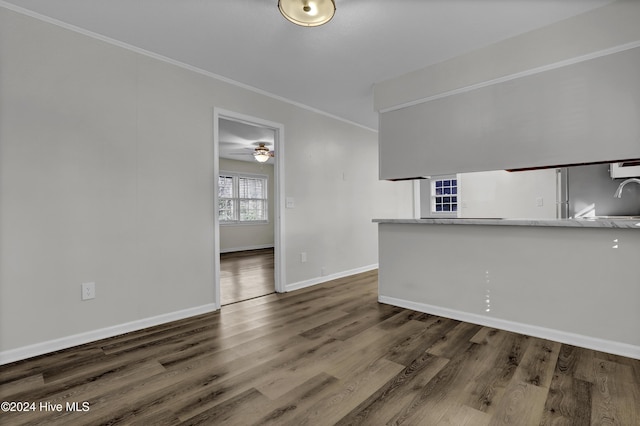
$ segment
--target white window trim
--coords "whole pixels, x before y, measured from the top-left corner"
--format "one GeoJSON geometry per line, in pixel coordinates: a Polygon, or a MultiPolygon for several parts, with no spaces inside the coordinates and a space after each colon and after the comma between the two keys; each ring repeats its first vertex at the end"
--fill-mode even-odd
{"type": "Polygon", "coordinates": [[[436,218],[456,218],[461,216],[461,194],[460,175],[458,174],[451,175],[431,176],[429,182],[429,192],[430,196],[429,203],[429,216],[436,218]],[[446,195],[435,195],[435,180],[451,180],[456,179],[456,194],[451,194],[449,195],[457,197],[457,210],[448,212],[444,211],[439,212],[435,211],[435,201],[436,197],[444,196],[446,195]]]}
{"type": "MultiPolygon", "coordinates": [[[[265,215],[266,213],[267,220],[243,221],[237,220],[229,221],[219,220],[219,225],[224,227],[233,226],[247,226],[266,225],[270,224],[269,206],[270,206],[269,180],[269,175],[258,174],[247,172],[227,171],[221,170],[217,176],[231,176],[235,178],[243,177],[264,179],[266,183],[265,188],[267,197],[266,198],[267,205],[265,215]]],[[[219,200],[226,199],[222,197],[219,197],[219,200]]]]}

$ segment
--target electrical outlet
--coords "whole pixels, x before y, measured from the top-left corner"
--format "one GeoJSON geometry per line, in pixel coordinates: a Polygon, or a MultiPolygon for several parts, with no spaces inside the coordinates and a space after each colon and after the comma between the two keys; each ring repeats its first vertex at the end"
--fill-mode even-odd
{"type": "Polygon", "coordinates": [[[305,252],[301,252],[300,255],[300,262],[303,263],[307,262],[307,253],[305,252]]]}
{"type": "Polygon", "coordinates": [[[538,207],[542,207],[544,205],[543,198],[544,197],[537,197],[536,200],[536,204],[538,207]]]}
{"type": "Polygon", "coordinates": [[[94,299],[96,295],[95,288],[95,282],[88,282],[86,283],[82,283],[81,288],[81,299],[84,300],[94,299]]]}

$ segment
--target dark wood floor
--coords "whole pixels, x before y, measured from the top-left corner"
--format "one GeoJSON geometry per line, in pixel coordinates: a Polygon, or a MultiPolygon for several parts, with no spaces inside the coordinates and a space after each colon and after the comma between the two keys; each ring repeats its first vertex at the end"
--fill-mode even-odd
{"type": "Polygon", "coordinates": [[[275,292],[274,271],[274,248],[225,253],[220,254],[220,270],[221,304],[225,305],[269,294],[275,292]]]}
{"type": "Polygon", "coordinates": [[[411,311],[377,303],[377,275],[374,271],[282,295],[274,294],[226,306],[220,312],[187,319],[1,367],[0,372],[0,400],[58,404],[88,402],[88,412],[46,411],[0,413],[0,424],[93,425],[104,424],[183,425],[356,425],[406,424],[411,425],[640,425],[640,361],[411,311]]]}

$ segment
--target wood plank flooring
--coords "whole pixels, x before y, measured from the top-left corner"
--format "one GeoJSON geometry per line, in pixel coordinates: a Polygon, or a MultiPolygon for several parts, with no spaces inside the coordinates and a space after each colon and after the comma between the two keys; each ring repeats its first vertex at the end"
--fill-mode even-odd
{"type": "Polygon", "coordinates": [[[225,305],[266,295],[275,292],[274,271],[274,248],[225,253],[220,254],[220,270],[221,304],[225,305]]]}
{"type": "Polygon", "coordinates": [[[221,312],[198,316],[0,367],[0,400],[37,403],[33,412],[0,412],[0,425],[118,425],[382,425],[386,424],[479,426],[486,425],[640,425],[640,361],[426,314],[377,303],[377,271],[372,271],[287,294],[273,294],[223,307],[221,312]],[[69,411],[66,403],[87,403],[88,411],[69,411]],[[62,404],[62,411],[40,410],[40,403],[62,404]]]}

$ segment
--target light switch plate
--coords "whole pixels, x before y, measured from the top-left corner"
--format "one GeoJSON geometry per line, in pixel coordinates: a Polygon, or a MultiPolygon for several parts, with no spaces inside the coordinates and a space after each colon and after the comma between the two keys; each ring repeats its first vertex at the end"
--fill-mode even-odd
{"type": "Polygon", "coordinates": [[[293,197],[286,197],[286,208],[295,208],[295,201],[293,197]]]}

